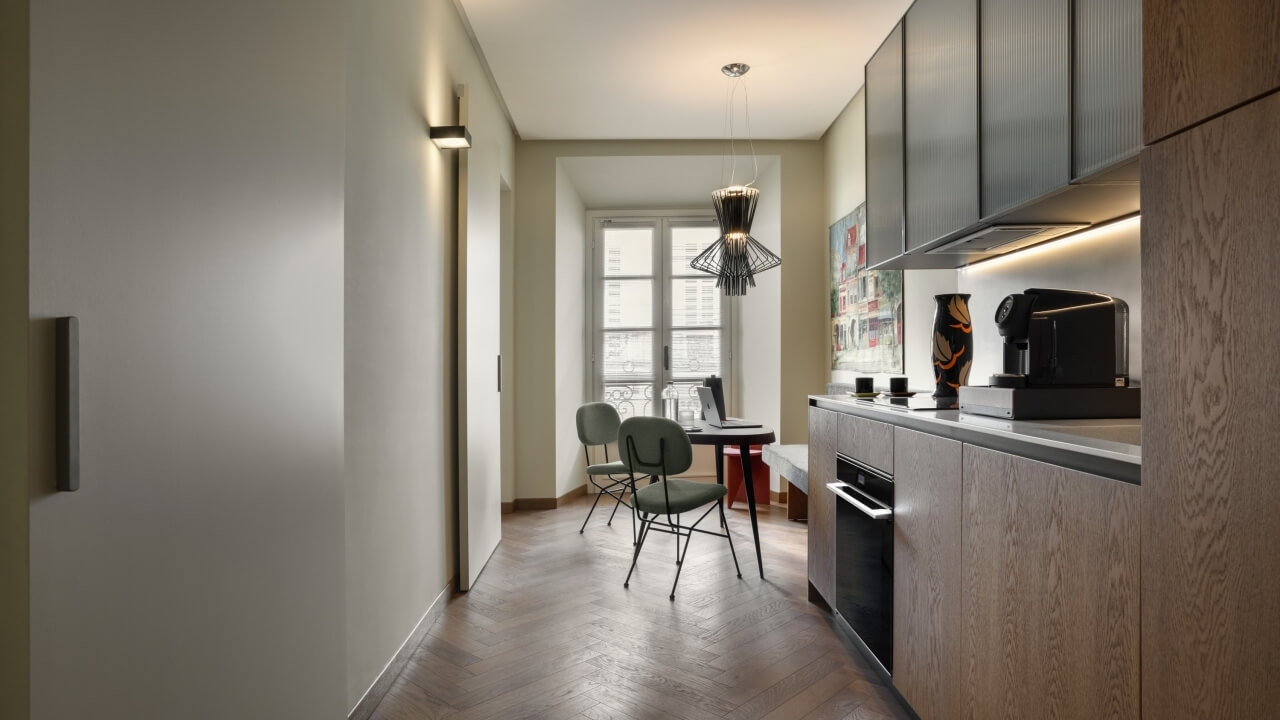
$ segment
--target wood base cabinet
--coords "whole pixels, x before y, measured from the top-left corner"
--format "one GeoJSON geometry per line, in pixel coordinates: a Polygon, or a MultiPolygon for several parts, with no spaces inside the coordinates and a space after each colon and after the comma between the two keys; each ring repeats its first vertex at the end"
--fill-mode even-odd
{"type": "Polygon", "coordinates": [[[1061,720],[1137,719],[1139,715],[1139,625],[1140,487],[974,446],[966,445],[963,451],[963,621],[961,651],[963,658],[962,718],[1055,718],[1061,720]]]}
{"type": "Polygon", "coordinates": [[[809,410],[808,503],[808,574],[811,601],[815,592],[830,607],[835,608],[835,512],[834,497],[825,486],[836,479],[837,413],[810,406],[809,410]]]}
{"type": "Polygon", "coordinates": [[[894,525],[893,640],[894,685],[922,720],[949,720],[960,717],[962,594],[961,559],[962,443],[898,427],[894,429],[895,503],[894,525]]]}

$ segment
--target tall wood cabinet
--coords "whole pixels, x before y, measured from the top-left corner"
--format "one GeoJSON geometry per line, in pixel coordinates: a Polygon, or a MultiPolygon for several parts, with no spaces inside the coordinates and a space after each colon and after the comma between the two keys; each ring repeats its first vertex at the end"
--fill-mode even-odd
{"type": "Polygon", "coordinates": [[[807,561],[811,601],[815,592],[830,607],[835,607],[835,497],[827,490],[826,485],[836,481],[837,413],[811,406],[809,410],[808,503],[809,513],[807,533],[808,547],[807,561]]]}
{"type": "Polygon", "coordinates": [[[1139,487],[1129,484],[965,444],[963,464],[963,664],[962,717],[974,720],[990,718],[1057,718],[1061,720],[1137,719],[1139,715],[1139,487]]]}
{"type": "Polygon", "coordinates": [[[1280,3],[1273,0],[1223,0],[1214,3],[1201,0],[1149,0],[1143,4],[1143,102],[1145,141],[1152,143],[1280,87],[1280,3]]]}
{"type": "Polygon", "coordinates": [[[962,588],[961,563],[962,443],[898,427],[894,429],[895,503],[894,528],[893,647],[894,685],[922,720],[945,720],[960,717],[961,666],[962,588]]]}
{"type": "Polygon", "coordinates": [[[1274,717],[1280,708],[1280,686],[1274,678],[1280,663],[1280,425],[1270,393],[1255,388],[1273,377],[1280,354],[1280,294],[1276,282],[1280,259],[1280,91],[1148,148],[1144,155],[1142,252],[1144,385],[1160,390],[1143,392],[1143,704],[1146,717],[1166,719],[1274,717]]]}
{"type": "Polygon", "coordinates": [[[1280,302],[1275,269],[1280,266],[1280,202],[1280,4],[1272,0],[1226,0],[1214,3],[1175,0],[1144,3],[1143,38],[1145,141],[1142,193],[1143,376],[1143,507],[1142,668],[1144,717],[1165,720],[1274,717],[1280,707],[1280,686],[1273,677],[1280,662],[1280,438],[1280,423],[1265,388],[1280,356],[1280,302]]]}

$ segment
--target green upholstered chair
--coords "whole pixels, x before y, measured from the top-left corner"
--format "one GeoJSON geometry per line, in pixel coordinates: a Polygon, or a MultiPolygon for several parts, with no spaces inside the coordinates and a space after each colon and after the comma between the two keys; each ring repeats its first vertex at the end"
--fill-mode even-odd
{"type": "Polygon", "coordinates": [[[693,461],[692,447],[688,436],[678,423],[660,417],[632,417],[623,422],[619,430],[619,454],[632,477],[646,473],[658,481],[634,491],[633,506],[640,523],[639,535],[633,555],[633,562],[623,585],[627,587],[648,534],[654,530],[676,536],[677,571],[669,597],[673,601],[683,563],[694,532],[723,537],[728,540],[738,577],[741,573],[724,516],[724,498],[727,490],[723,485],[698,482],[671,477],[688,469],[693,461]],[[724,533],[714,532],[697,527],[717,507],[724,533]],[[705,506],[706,510],[690,525],[681,524],[680,514],[694,511],[705,506]],[[681,537],[685,545],[681,551],[681,537]]]}
{"type": "MultiPolygon", "coordinates": [[[[595,402],[582,405],[576,412],[576,424],[578,436],[583,446],[588,480],[598,491],[580,531],[582,533],[601,498],[607,494],[616,501],[608,522],[610,526],[619,506],[625,505],[630,506],[626,498],[627,492],[633,489],[633,479],[627,467],[620,461],[609,461],[608,444],[617,442],[621,421],[615,406],[602,402],[595,402]],[[589,448],[604,446],[604,462],[593,464],[589,448]]],[[[637,534],[633,512],[633,544],[637,534]]]]}

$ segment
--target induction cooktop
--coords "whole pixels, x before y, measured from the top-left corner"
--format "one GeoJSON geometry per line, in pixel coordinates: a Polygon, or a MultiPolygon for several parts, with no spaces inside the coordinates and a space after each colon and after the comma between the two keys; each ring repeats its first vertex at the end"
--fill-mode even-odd
{"type": "Polygon", "coordinates": [[[867,402],[877,406],[904,411],[916,411],[958,409],[958,398],[937,398],[927,395],[917,395],[909,397],[898,397],[882,394],[871,400],[859,400],[859,402],[867,402]]]}

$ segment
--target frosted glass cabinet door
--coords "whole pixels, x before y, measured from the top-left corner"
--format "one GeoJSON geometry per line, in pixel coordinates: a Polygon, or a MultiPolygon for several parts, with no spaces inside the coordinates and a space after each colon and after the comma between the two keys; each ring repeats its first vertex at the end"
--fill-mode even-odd
{"type": "Polygon", "coordinates": [[[906,15],[905,83],[906,145],[906,250],[918,250],[947,235],[973,225],[979,218],[978,37],[978,0],[917,0],[906,15]]]}
{"type": "Polygon", "coordinates": [[[901,255],[904,250],[905,217],[904,212],[904,146],[903,23],[900,21],[866,65],[866,125],[867,265],[872,266],[901,255]]]}

